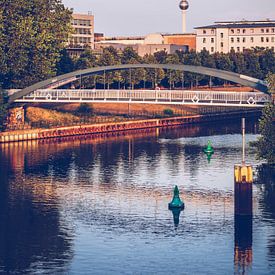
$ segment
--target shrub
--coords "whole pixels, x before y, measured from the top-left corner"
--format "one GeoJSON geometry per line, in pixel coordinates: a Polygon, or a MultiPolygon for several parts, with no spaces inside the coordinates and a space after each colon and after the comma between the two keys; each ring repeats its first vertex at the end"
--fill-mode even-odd
{"type": "Polygon", "coordinates": [[[173,116],[174,114],[173,110],[169,109],[166,109],[163,111],[164,115],[169,116],[173,116]]]}

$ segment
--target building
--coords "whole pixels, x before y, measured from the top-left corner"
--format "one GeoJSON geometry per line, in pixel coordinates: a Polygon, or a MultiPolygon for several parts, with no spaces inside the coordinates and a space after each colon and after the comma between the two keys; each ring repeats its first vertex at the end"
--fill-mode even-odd
{"type": "Polygon", "coordinates": [[[153,54],[160,51],[165,51],[169,54],[173,54],[177,51],[182,51],[187,52],[190,48],[196,50],[196,41],[195,34],[162,34],[154,33],[146,36],[126,37],[112,37],[110,38],[106,37],[100,41],[95,43],[95,47],[98,51],[103,48],[111,46],[120,51],[122,51],[127,47],[132,47],[140,56],[144,56],[147,54],[153,54]]]}
{"type": "Polygon", "coordinates": [[[194,33],[186,33],[182,34],[163,34],[165,44],[171,44],[176,45],[187,46],[189,51],[194,50],[195,52],[196,48],[196,34],[194,33]]]}
{"type": "Polygon", "coordinates": [[[196,28],[196,45],[198,53],[204,49],[207,50],[211,53],[218,52],[227,53],[233,50],[237,52],[242,52],[247,49],[258,47],[268,48],[274,51],[275,45],[275,20],[265,20],[263,21],[242,21],[220,22],[215,22],[215,24],[196,28]]]}
{"type": "Polygon", "coordinates": [[[94,35],[94,16],[90,14],[84,15],[86,14],[73,14],[72,16],[73,18],[71,23],[74,30],[74,32],[69,39],[68,45],[67,48],[71,56],[79,56],[84,49],[88,48],[93,50],[95,48],[94,35]]]}

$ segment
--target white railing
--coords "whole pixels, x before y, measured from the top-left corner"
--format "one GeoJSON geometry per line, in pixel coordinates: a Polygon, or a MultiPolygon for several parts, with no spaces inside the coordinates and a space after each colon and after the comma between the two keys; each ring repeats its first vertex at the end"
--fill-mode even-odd
{"type": "Polygon", "coordinates": [[[16,101],[17,102],[97,102],[122,102],[166,104],[183,104],[202,105],[235,106],[261,107],[271,100],[270,96],[259,92],[236,92],[214,91],[198,91],[176,90],[65,90],[67,89],[57,90],[47,89],[45,90],[38,90],[16,101]]]}

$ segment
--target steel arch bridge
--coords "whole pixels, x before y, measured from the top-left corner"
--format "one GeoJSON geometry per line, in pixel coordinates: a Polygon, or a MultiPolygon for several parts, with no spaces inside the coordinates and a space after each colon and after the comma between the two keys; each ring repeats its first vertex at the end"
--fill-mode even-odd
{"type": "Polygon", "coordinates": [[[198,66],[171,64],[126,64],[122,65],[108,66],[90,68],[73,72],[59,76],[40,82],[16,92],[9,97],[9,103],[18,102],[34,103],[41,102],[65,103],[74,102],[101,102],[132,103],[179,104],[230,106],[263,107],[265,103],[270,101],[267,83],[261,80],[240,74],[216,69],[198,66]],[[208,91],[164,90],[159,91],[145,90],[84,90],[62,89],[55,89],[73,82],[79,79],[96,74],[129,69],[139,69],[137,68],[152,69],[157,69],[174,70],[206,75],[211,77],[215,77],[249,87],[259,91],[250,93],[240,92],[208,91]]]}

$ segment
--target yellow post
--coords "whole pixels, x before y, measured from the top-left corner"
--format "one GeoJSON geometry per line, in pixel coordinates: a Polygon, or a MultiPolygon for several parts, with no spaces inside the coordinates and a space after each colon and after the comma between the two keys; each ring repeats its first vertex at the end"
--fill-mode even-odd
{"type": "Polygon", "coordinates": [[[249,165],[236,165],[234,168],[234,173],[235,189],[234,194],[235,192],[235,215],[252,215],[252,197],[253,171],[251,166],[249,165]]]}

